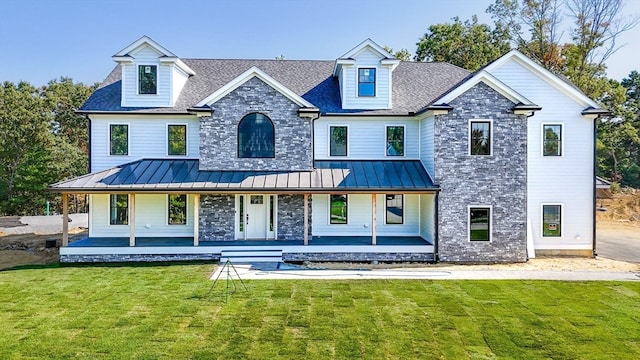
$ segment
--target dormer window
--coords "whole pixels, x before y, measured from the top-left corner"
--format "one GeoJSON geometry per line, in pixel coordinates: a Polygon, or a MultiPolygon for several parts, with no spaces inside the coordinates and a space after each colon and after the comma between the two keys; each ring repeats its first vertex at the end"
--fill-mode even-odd
{"type": "Polygon", "coordinates": [[[157,65],[139,65],[138,75],[138,86],[139,94],[157,94],[157,65]]]}
{"type": "Polygon", "coordinates": [[[358,96],[363,97],[372,97],[376,95],[375,91],[376,73],[376,68],[360,68],[358,71],[358,96]]]}

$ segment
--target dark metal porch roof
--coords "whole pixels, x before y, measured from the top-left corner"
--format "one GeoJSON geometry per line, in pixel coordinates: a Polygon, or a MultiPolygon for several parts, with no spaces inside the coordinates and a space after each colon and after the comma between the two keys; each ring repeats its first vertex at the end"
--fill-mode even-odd
{"type": "Polygon", "coordinates": [[[343,161],[316,161],[313,171],[199,171],[199,161],[195,159],[144,159],[54,184],[49,187],[51,191],[63,193],[111,193],[120,192],[191,193],[253,193],[257,192],[280,193],[312,193],[359,192],[363,193],[380,192],[412,192],[421,193],[438,191],[439,187],[434,185],[428,173],[418,160],[365,160],[343,161]]]}

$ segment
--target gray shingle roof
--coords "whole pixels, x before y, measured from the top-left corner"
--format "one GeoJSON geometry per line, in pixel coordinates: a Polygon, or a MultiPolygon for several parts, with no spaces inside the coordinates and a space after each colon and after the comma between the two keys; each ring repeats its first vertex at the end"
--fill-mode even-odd
{"type": "Polygon", "coordinates": [[[175,112],[182,113],[253,66],[257,67],[294,92],[320,109],[322,113],[344,113],[382,115],[405,115],[412,112],[418,112],[467,76],[469,72],[453,65],[445,63],[401,62],[393,73],[393,109],[385,110],[342,110],[337,78],[331,77],[335,61],[287,60],[181,59],[197,74],[190,77],[173,108],[124,108],[120,106],[121,98],[121,69],[117,65],[101,85],[79,110],[85,112],[156,112],[160,113],[175,112]]]}
{"type": "Polygon", "coordinates": [[[274,193],[286,193],[373,192],[433,192],[439,189],[418,160],[338,161],[315,161],[315,170],[309,171],[200,171],[198,160],[144,159],[54,184],[50,186],[51,191],[64,192],[93,193],[126,191],[145,192],[190,192],[231,193],[256,191],[274,193]]]}

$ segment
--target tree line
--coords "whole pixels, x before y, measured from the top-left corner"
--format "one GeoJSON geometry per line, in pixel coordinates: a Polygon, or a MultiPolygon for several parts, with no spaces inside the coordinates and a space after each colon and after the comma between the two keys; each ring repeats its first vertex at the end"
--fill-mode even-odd
{"type": "MultiPolygon", "coordinates": [[[[599,175],[626,186],[640,187],[640,73],[634,70],[625,78],[620,81],[606,77],[606,61],[617,49],[617,36],[638,24],[638,17],[624,17],[624,0],[496,0],[487,10],[493,20],[493,24],[480,24],[476,16],[463,21],[456,17],[449,23],[431,25],[417,43],[414,57],[406,48],[396,51],[386,48],[400,59],[406,61],[443,61],[474,71],[501,56],[512,48],[516,48],[552,72],[568,79],[587,95],[611,111],[612,115],[598,122],[597,153],[597,171],[599,175]]],[[[0,87],[0,215],[35,215],[44,213],[48,202],[52,204],[51,208],[60,211],[59,196],[46,190],[49,184],[85,174],[88,166],[88,121],[76,112],[97,86],[75,83],[69,78],[60,78],[38,88],[26,82],[17,83],[5,82],[0,87]]],[[[72,200],[76,210],[80,206],[72,200]]]]}

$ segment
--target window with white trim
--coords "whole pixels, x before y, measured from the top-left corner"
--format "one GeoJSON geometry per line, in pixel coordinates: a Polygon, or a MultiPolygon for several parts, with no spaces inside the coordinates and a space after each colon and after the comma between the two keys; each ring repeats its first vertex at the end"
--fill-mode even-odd
{"type": "Polygon", "coordinates": [[[330,207],[330,224],[348,224],[348,195],[344,194],[335,194],[329,195],[330,207]]]}
{"type": "Polygon", "coordinates": [[[562,156],[562,124],[543,124],[543,156],[562,156]]]}
{"type": "Polygon", "coordinates": [[[183,155],[181,156],[187,155],[187,125],[181,124],[169,124],[167,128],[167,149],[168,155],[183,155]]]}
{"type": "Polygon", "coordinates": [[[128,225],[128,194],[110,194],[110,225],[128,225]]]}
{"type": "Polygon", "coordinates": [[[143,95],[150,94],[157,94],[157,65],[138,65],[138,93],[143,95]]]}
{"type": "Polygon", "coordinates": [[[403,224],[404,214],[404,196],[401,194],[386,194],[385,209],[385,224],[403,224]]]}
{"type": "Polygon", "coordinates": [[[542,234],[543,237],[562,237],[562,205],[558,204],[543,204],[542,207],[542,227],[543,225],[542,234]]]}
{"type": "Polygon", "coordinates": [[[377,94],[375,92],[376,80],[376,68],[359,68],[358,71],[358,97],[373,97],[377,94]]]}
{"type": "Polygon", "coordinates": [[[475,206],[471,206],[469,209],[469,241],[491,241],[491,207],[475,206]]]}
{"type": "Polygon", "coordinates": [[[386,126],[386,156],[405,156],[405,126],[386,126]]]}
{"type": "Polygon", "coordinates": [[[469,126],[469,144],[470,142],[469,151],[470,155],[491,155],[492,149],[491,137],[492,125],[491,121],[485,120],[471,120],[469,126]]]}
{"type": "Polygon", "coordinates": [[[110,155],[128,155],[128,139],[129,135],[128,130],[128,124],[110,124],[109,129],[110,135],[109,151],[110,155]]]}
{"type": "Polygon", "coordinates": [[[348,126],[329,126],[329,156],[348,156],[348,126]]]}
{"type": "Polygon", "coordinates": [[[168,225],[187,225],[187,194],[168,194],[168,225]]]}

